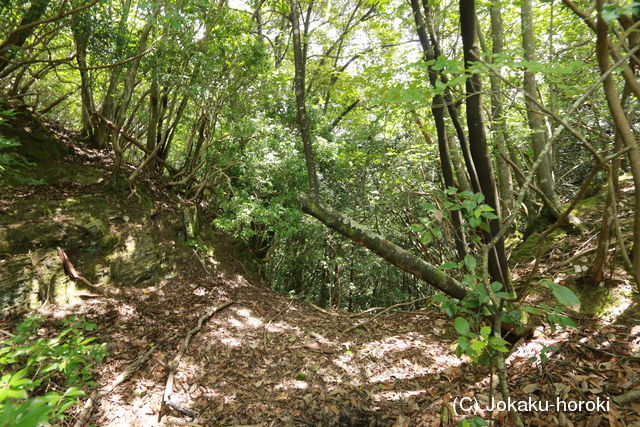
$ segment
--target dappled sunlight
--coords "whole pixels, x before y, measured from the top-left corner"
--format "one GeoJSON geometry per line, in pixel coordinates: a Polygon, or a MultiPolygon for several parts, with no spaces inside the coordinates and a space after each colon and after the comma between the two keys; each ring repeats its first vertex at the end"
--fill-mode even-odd
{"type": "Polygon", "coordinates": [[[636,290],[632,284],[628,282],[622,282],[609,291],[610,293],[610,298],[616,302],[609,307],[608,306],[606,319],[610,321],[610,323],[615,323],[618,319],[634,302],[632,296],[636,290]]]}
{"type": "Polygon", "coordinates": [[[561,331],[555,334],[548,334],[541,330],[535,332],[534,339],[525,342],[518,346],[516,350],[510,353],[505,362],[508,364],[513,362],[518,359],[523,359],[527,360],[531,357],[539,357],[542,350],[545,348],[552,346],[562,340],[566,340],[569,335],[569,331],[561,331]]]}
{"type": "Polygon", "coordinates": [[[263,321],[256,317],[252,314],[251,310],[244,308],[238,309],[233,307],[229,310],[235,311],[239,318],[240,319],[229,319],[231,325],[239,329],[253,329],[258,328],[263,326],[263,321]]]}
{"type": "Polygon", "coordinates": [[[136,241],[133,237],[128,237],[111,255],[106,258],[114,260],[130,261],[134,255],[136,251],[137,247],[136,241]]]}
{"type": "Polygon", "coordinates": [[[215,332],[208,334],[213,338],[220,342],[220,343],[230,347],[239,347],[243,344],[242,340],[237,337],[234,332],[232,332],[224,328],[219,328],[215,332]]]}
{"type": "Polygon", "coordinates": [[[373,400],[377,402],[386,401],[400,401],[408,399],[414,397],[418,396],[426,392],[426,389],[419,389],[421,390],[399,391],[388,391],[384,390],[373,394],[373,400]]]}
{"type": "Polygon", "coordinates": [[[304,390],[309,388],[309,384],[305,381],[294,379],[287,379],[274,386],[274,390],[286,390],[293,389],[304,390]]]}

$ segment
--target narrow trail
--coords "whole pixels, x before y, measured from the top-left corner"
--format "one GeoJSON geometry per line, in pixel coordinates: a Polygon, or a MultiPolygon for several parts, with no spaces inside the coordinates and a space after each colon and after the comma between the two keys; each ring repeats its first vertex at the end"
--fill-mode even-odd
{"type": "MultiPolygon", "coordinates": [[[[71,314],[87,316],[99,325],[93,336],[108,345],[109,357],[95,371],[99,390],[103,389],[152,348],[150,355],[126,380],[95,402],[88,415],[88,423],[103,426],[195,425],[210,426],[254,425],[259,426],[429,426],[450,425],[459,419],[452,408],[456,398],[469,397],[488,404],[492,380],[487,371],[454,356],[456,335],[449,320],[428,298],[420,311],[393,311],[374,318],[375,312],[360,316],[320,310],[304,302],[281,296],[247,274],[234,254],[237,249],[228,237],[216,233],[216,249],[213,255],[191,248],[178,248],[168,234],[158,233],[157,246],[176,253],[170,276],[151,286],[122,282],[117,284],[118,295],[85,294],[71,303],[43,306],[38,311],[54,320],[71,314]],[[191,339],[175,369],[170,406],[162,405],[171,366],[188,334],[207,311],[228,302],[232,303],[203,321],[201,329],[192,332],[191,339]],[[367,319],[371,319],[361,327],[353,327],[367,319]]],[[[538,331],[530,341],[518,343],[509,358],[508,374],[514,398],[543,400],[587,400],[620,395],[638,387],[640,367],[640,335],[638,307],[633,304],[620,318],[619,324],[605,324],[583,316],[576,319],[580,325],[580,332],[538,331]],[[527,361],[545,345],[555,345],[551,360],[543,366],[527,361]]],[[[24,188],[14,187],[0,197],[1,212],[14,213],[21,201],[45,201],[55,203],[89,194],[101,196],[115,209],[126,209],[130,202],[106,194],[101,178],[88,184],[65,183],[24,188]]],[[[620,406],[612,402],[610,412],[523,413],[527,425],[567,424],[593,426],[605,423],[622,426],[640,422],[640,406],[635,401],[620,406]]],[[[65,168],[94,167],[106,174],[109,166],[100,153],[74,146],[74,153],[64,159],[65,168]]],[[[159,225],[164,223],[163,212],[171,210],[172,197],[147,177],[145,183],[159,225]]],[[[83,252],[78,249],[68,254],[81,275],[97,269],[75,258],[83,252]]],[[[508,425],[505,412],[494,412],[498,424],[508,425]]],[[[480,407],[476,414],[489,417],[480,407]]]]}

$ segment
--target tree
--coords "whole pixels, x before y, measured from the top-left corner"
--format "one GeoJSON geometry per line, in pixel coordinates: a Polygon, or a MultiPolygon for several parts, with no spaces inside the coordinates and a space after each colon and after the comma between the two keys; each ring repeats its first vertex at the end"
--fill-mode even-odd
{"type": "MultiPolygon", "coordinates": [[[[536,80],[536,74],[532,72],[530,66],[525,66],[523,85],[525,91],[529,96],[525,97],[525,101],[528,124],[531,131],[531,142],[534,155],[537,159],[543,151],[547,141],[546,127],[544,123],[544,118],[539,110],[540,100],[538,94],[538,86],[536,80]]],[[[536,172],[540,188],[544,196],[544,204],[555,218],[559,218],[562,211],[555,192],[551,156],[549,152],[543,159],[536,172]]],[[[532,64],[537,60],[533,22],[531,0],[523,0],[521,4],[521,18],[522,40],[525,61],[532,64]]]]}
{"type": "MultiPolygon", "coordinates": [[[[498,202],[495,182],[486,139],[484,120],[482,114],[481,96],[482,88],[480,74],[471,72],[467,76],[465,84],[466,92],[466,115],[472,161],[475,166],[482,192],[488,205],[494,209],[497,218],[489,221],[489,229],[483,235],[483,241],[487,245],[500,230],[500,206],[498,202]]],[[[460,24],[463,47],[465,69],[469,70],[479,57],[477,42],[475,0],[460,0],[460,24]]],[[[504,242],[501,237],[491,250],[489,260],[489,269],[492,279],[500,282],[509,288],[510,282],[504,247],[504,242]]]]}

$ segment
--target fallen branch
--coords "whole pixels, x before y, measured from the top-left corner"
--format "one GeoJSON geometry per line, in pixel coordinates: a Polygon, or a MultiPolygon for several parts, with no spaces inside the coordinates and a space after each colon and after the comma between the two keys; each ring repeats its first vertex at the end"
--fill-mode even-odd
{"type": "Polygon", "coordinates": [[[60,258],[63,264],[65,271],[70,278],[74,280],[79,281],[78,280],[85,284],[89,289],[102,295],[114,296],[112,294],[113,292],[102,288],[90,282],[85,278],[79,274],[71,262],[62,248],[56,247],[57,251],[60,258]]]}
{"type": "Polygon", "coordinates": [[[312,303],[308,303],[311,307],[315,309],[324,314],[334,317],[340,317],[341,315],[341,313],[333,312],[326,310],[312,303]]]}
{"type": "Polygon", "coordinates": [[[197,413],[189,409],[175,403],[168,401],[167,400],[166,405],[167,406],[176,411],[193,419],[196,419],[198,415],[197,413]]]}
{"type": "MultiPolygon", "coordinates": [[[[380,310],[387,310],[390,308],[396,308],[402,306],[409,305],[415,302],[422,300],[430,298],[428,297],[421,298],[423,297],[406,303],[395,304],[397,305],[390,307],[374,307],[358,313],[353,313],[346,316],[351,318],[360,317],[369,313],[380,310]]],[[[407,311],[403,311],[403,312],[408,313],[407,311]]],[[[422,313],[420,314],[424,314],[426,313],[422,313]]]]}
{"type": "Polygon", "coordinates": [[[388,307],[382,311],[378,313],[372,317],[362,321],[342,332],[347,333],[352,331],[369,323],[377,318],[383,314],[395,308],[399,307],[413,304],[417,302],[425,300],[431,297],[422,297],[409,302],[396,304],[388,307]]]}
{"type": "MultiPolygon", "coordinates": [[[[169,400],[173,392],[173,387],[175,374],[179,366],[180,362],[186,351],[194,335],[202,328],[203,324],[217,312],[218,312],[234,303],[234,301],[228,301],[205,312],[198,320],[197,325],[188,331],[182,344],[172,362],[168,364],[168,375],[160,411],[158,415],[158,423],[168,408],[176,409],[176,405],[169,400]]],[[[194,413],[192,411],[186,410],[190,412],[189,416],[194,413]]],[[[178,410],[178,411],[186,414],[183,410],[178,410]]],[[[181,406],[179,407],[182,409],[186,409],[181,406]]]]}
{"type": "Polygon", "coordinates": [[[151,356],[155,350],[155,345],[142,355],[140,356],[133,362],[106,387],[102,390],[96,391],[92,393],[85,403],[82,410],[73,427],[81,427],[85,425],[89,418],[96,401],[101,398],[112,392],[114,389],[125,381],[143,365],[151,356]]]}
{"type": "Polygon", "coordinates": [[[607,351],[608,350],[601,349],[579,341],[572,341],[578,345],[593,351],[601,353],[609,356],[618,358],[623,359],[640,359],[640,356],[628,355],[623,355],[607,351]]]}

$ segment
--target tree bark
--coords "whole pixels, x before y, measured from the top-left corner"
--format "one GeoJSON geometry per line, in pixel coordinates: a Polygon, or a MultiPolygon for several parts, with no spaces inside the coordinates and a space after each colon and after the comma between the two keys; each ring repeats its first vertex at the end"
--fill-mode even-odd
{"type": "Polygon", "coordinates": [[[393,243],[362,225],[346,217],[319,200],[308,197],[302,197],[302,208],[304,212],[314,217],[330,228],[355,242],[367,248],[392,264],[437,288],[454,298],[463,299],[467,292],[457,281],[426,261],[393,243]]]}
{"type": "MultiPolygon", "coordinates": [[[[536,105],[536,101],[540,103],[535,73],[525,68],[523,84],[524,91],[531,95],[533,99],[525,97],[528,124],[531,132],[531,141],[534,155],[536,159],[544,149],[547,141],[547,136],[543,117],[536,105]]],[[[556,219],[562,214],[562,209],[556,195],[550,155],[546,155],[536,172],[539,186],[547,199],[542,201],[556,219]]],[[[529,62],[537,61],[537,57],[535,49],[535,37],[533,27],[531,0],[522,0],[521,7],[521,19],[522,41],[524,53],[524,59],[529,62]]]]}
{"type": "Polygon", "coordinates": [[[75,19],[72,25],[72,31],[75,45],[76,55],[76,59],[79,69],[81,87],[80,87],[82,106],[82,126],[81,137],[86,139],[92,142],[94,135],[94,123],[92,117],[92,112],[95,111],[95,107],[89,75],[87,69],[87,46],[90,28],[86,14],[83,13],[75,19]]]}
{"type": "MultiPolygon", "coordinates": [[[[450,88],[446,86],[443,95],[446,106],[457,136],[468,174],[471,186],[473,192],[482,192],[481,187],[476,168],[473,162],[469,145],[460,116],[458,108],[451,95],[450,88]]],[[[435,57],[442,55],[438,40],[436,36],[432,20],[432,12],[428,5],[427,0],[423,0],[425,15],[425,21],[431,43],[433,47],[435,57]]],[[[448,78],[443,73],[439,73],[439,79],[446,85],[448,82],[448,78]]]]}
{"type": "MultiPolygon", "coordinates": [[[[311,138],[310,125],[306,111],[305,90],[305,80],[306,58],[301,39],[299,19],[298,0],[291,0],[290,3],[291,12],[290,19],[292,23],[293,33],[293,42],[295,70],[294,87],[297,111],[298,125],[303,145],[303,149],[307,171],[310,195],[317,196],[319,193],[319,187],[311,138]]],[[[304,38],[307,35],[305,31],[304,38]]]]}
{"type": "MultiPolygon", "coordinates": [[[[504,216],[508,215],[514,208],[513,185],[511,171],[509,166],[504,158],[508,156],[508,152],[505,139],[506,129],[503,107],[503,97],[502,84],[500,77],[492,73],[490,74],[491,94],[491,103],[492,123],[494,131],[494,136],[495,146],[499,155],[496,158],[496,165],[498,173],[499,194],[501,202],[501,206],[504,216]]],[[[491,33],[492,45],[492,53],[497,56],[503,54],[504,46],[503,23],[502,19],[501,6],[498,1],[493,1],[490,6],[491,33]]]]}
{"type": "Polygon", "coordinates": [[[3,42],[0,51],[0,72],[6,68],[16,56],[17,50],[21,48],[30,35],[32,34],[35,27],[29,25],[39,20],[46,10],[51,0],[33,0],[29,8],[25,13],[18,27],[24,27],[22,30],[10,32],[6,39],[3,42]]]}
{"type": "MultiPolygon", "coordinates": [[[[450,158],[447,138],[446,127],[444,119],[445,103],[443,97],[439,94],[435,94],[432,100],[431,110],[436,125],[438,146],[441,165],[445,187],[455,187],[454,176],[450,158]]],[[[435,60],[434,51],[429,39],[426,29],[426,24],[421,13],[419,0],[411,0],[411,4],[418,35],[423,51],[425,61],[430,61],[435,60]]],[[[462,218],[460,210],[450,212],[454,231],[454,239],[459,259],[462,260],[467,253],[465,236],[462,224],[462,218]]],[[[434,89],[438,80],[438,72],[429,64],[428,68],[429,82],[434,89]]]]}
{"type": "MultiPolygon", "coordinates": [[[[493,208],[498,218],[488,222],[490,231],[483,233],[483,242],[487,245],[500,230],[500,206],[496,196],[497,192],[488,149],[482,114],[481,95],[482,86],[479,73],[470,73],[467,77],[465,82],[466,96],[466,112],[470,151],[482,191],[485,197],[485,203],[493,208]]],[[[479,57],[476,43],[475,14],[475,0],[460,0],[460,21],[465,69],[469,70],[475,60],[479,57]]],[[[499,240],[489,253],[489,270],[492,280],[501,282],[507,289],[511,289],[503,239],[499,240]]]]}
{"type": "MultiPolygon", "coordinates": [[[[603,81],[603,87],[607,102],[610,111],[618,133],[624,144],[629,149],[628,158],[635,189],[634,195],[635,207],[640,206],[640,150],[620,100],[613,78],[610,73],[603,81]]],[[[608,71],[610,67],[609,52],[608,25],[599,13],[596,25],[596,50],[600,72],[604,73],[608,71]]],[[[636,286],[640,287],[640,211],[636,209],[633,226],[632,274],[636,282],[636,286]]],[[[597,0],[597,7],[600,12],[605,1],[597,0]]]]}

